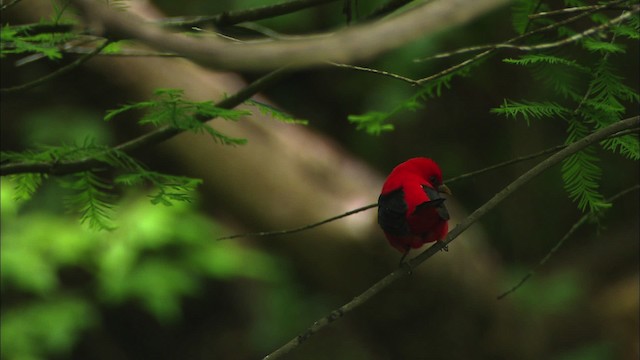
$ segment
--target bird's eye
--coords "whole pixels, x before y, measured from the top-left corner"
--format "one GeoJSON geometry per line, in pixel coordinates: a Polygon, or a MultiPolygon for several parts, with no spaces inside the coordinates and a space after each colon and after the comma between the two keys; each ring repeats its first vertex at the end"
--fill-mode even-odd
{"type": "Polygon", "coordinates": [[[433,186],[434,185],[440,184],[439,183],[436,176],[434,175],[433,175],[429,178],[429,180],[433,186]]]}

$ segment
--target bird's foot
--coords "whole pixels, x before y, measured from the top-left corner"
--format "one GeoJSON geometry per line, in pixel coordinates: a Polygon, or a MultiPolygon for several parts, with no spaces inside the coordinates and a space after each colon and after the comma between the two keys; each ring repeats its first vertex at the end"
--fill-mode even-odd
{"type": "Polygon", "coordinates": [[[413,271],[413,267],[411,265],[409,261],[405,261],[406,258],[410,250],[410,249],[408,246],[406,250],[403,254],[401,258],[399,263],[399,267],[404,269],[406,270],[408,275],[411,275],[413,271]]]}
{"type": "MultiPolygon", "coordinates": [[[[448,252],[449,250],[448,245],[442,245],[442,247],[441,251],[448,252]]],[[[439,239],[438,242],[442,244],[442,243],[439,239]]]]}
{"type": "Polygon", "coordinates": [[[405,271],[406,271],[407,275],[412,275],[413,271],[413,267],[410,263],[410,261],[401,261],[399,265],[399,267],[405,271]]]}

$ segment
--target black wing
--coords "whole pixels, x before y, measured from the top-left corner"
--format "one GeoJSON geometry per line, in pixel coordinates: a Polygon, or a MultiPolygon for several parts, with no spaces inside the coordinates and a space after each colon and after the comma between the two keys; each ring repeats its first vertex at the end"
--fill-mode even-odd
{"type": "Polygon", "coordinates": [[[416,212],[418,212],[421,208],[426,207],[431,207],[435,208],[439,216],[444,220],[449,220],[450,217],[447,209],[444,204],[445,198],[443,198],[437,190],[432,188],[428,186],[423,185],[422,187],[425,193],[426,193],[430,200],[421,204],[416,207],[416,212]]]}
{"type": "Polygon", "coordinates": [[[404,200],[404,193],[401,187],[398,189],[379,196],[378,203],[378,223],[384,231],[390,234],[398,236],[410,235],[410,230],[406,221],[406,217],[407,205],[404,200]]]}

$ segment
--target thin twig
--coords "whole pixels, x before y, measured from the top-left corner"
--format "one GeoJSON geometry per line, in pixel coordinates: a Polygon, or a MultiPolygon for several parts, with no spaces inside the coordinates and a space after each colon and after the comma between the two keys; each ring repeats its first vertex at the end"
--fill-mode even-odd
{"type": "Polygon", "coordinates": [[[381,70],[353,65],[330,62],[328,63],[334,66],[345,68],[377,74],[390,77],[395,79],[404,81],[414,85],[421,86],[420,82],[397,74],[381,70]]]}
{"type": "Polygon", "coordinates": [[[446,179],[445,183],[449,184],[466,178],[482,174],[500,168],[523,161],[529,160],[540,156],[556,152],[561,150],[568,145],[559,145],[543,150],[539,152],[527,155],[514,158],[491,166],[478,170],[463,174],[447,180],[446,179]]]}
{"type": "Polygon", "coordinates": [[[640,126],[640,116],[636,116],[618,122],[595,132],[569,145],[565,148],[552,155],[525,173],[503,189],[459,224],[441,241],[437,242],[414,258],[407,261],[404,266],[390,273],[359,295],[330,313],[314,322],[308,329],[292,339],[273,352],[263,358],[263,360],[270,360],[277,359],[296,348],[325,327],[366,302],[399,279],[408,275],[411,271],[444,248],[468,228],[518,189],[549,168],[556,165],[569,156],[615,133],[631,128],[640,126]]]}
{"type": "MultiPolygon", "coordinates": [[[[497,49],[513,49],[523,51],[532,51],[557,47],[565,45],[574,42],[619,23],[627,19],[635,13],[640,12],[640,6],[633,6],[630,10],[615,18],[605,23],[586,30],[561,40],[553,42],[534,45],[517,45],[512,43],[523,38],[519,36],[502,43],[474,46],[464,48],[449,52],[439,54],[425,58],[414,60],[420,62],[437,59],[441,59],[470,52],[485,51],[497,49]]],[[[540,28],[534,31],[539,32],[540,28]]],[[[545,31],[549,30],[545,28],[545,31]]],[[[525,34],[528,36],[531,34],[525,34]]],[[[484,55],[485,53],[480,54],[484,55]]]]}
{"type": "Polygon", "coordinates": [[[571,13],[587,11],[596,10],[594,11],[605,10],[628,10],[632,7],[628,6],[617,6],[617,4],[626,1],[617,1],[615,2],[598,5],[582,6],[566,8],[532,14],[528,16],[529,19],[533,19],[550,16],[570,14],[571,13]]]}
{"type": "Polygon", "coordinates": [[[495,49],[491,49],[478,54],[477,54],[471,58],[443,70],[437,73],[427,77],[416,80],[418,83],[422,84],[436,79],[449,74],[470,64],[480,60],[498,50],[495,49]]]}
{"type": "MultiPolygon", "coordinates": [[[[4,164],[0,166],[0,176],[22,173],[39,173],[53,175],[65,175],[90,169],[103,164],[98,156],[72,161],[48,162],[39,162],[35,163],[29,162],[4,164]]],[[[271,72],[253,82],[232,96],[228,97],[216,104],[217,107],[228,109],[234,108],[254,95],[279,80],[286,72],[286,68],[282,68],[271,72]]],[[[144,147],[157,144],[185,131],[168,126],[163,126],[153,131],[126,142],[114,147],[114,150],[122,151],[128,153],[144,147]]],[[[199,121],[207,121],[211,118],[205,117],[200,117],[199,121]]]]}
{"type": "MultiPolygon", "coordinates": [[[[587,213],[580,218],[569,230],[550,250],[545,257],[540,260],[537,265],[533,268],[515,285],[510,289],[498,296],[497,297],[499,300],[514,292],[518,289],[535,274],[537,270],[543,266],[559,249],[565,242],[569,238],[583,225],[589,220],[592,215],[591,213],[587,213]]],[[[629,188],[628,188],[609,198],[604,200],[605,202],[610,203],[627,194],[633,191],[640,189],[640,184],[637,184],[629,188]]]]}
{"type": "Polygon", "coordinates": [[[0,88],[0,94],[6,94],[15,92],[22,91],[33,88],[42,84],[50,80],[63,75],[80,66],[95,56],[99,53],[111,43],[111,40],[106,40],[99,46],[89,53],[84,55],[77,59],[73,62],[65,66],[60,68],[53,72],[31,82],[16,86],[7,88],[0,88]]]}
{"type": "MultiPolygon", "coordinates": [[[[559,27],[576,21],[597,11],[598,10],[590,10],[583,13],[567,19],[549,25],[541,28],[530,31],[510,39],[500,44],[494,44],[493,48],[489,45],[489,49],[477,54],[471,58],[454,65],[428,77],[416,80],[421,84],[428,82],[449,74],[472,63],[476,62],[498,51],[497,45],[504,45],[501,47],[504,47],[515,42],[531,36],[552,30],[559,27]]],[[[419,59],[415,59],[414,62],[420,62],[434,59],[445,58],[460,54],[477,51],[488,48],[486,46],[475,46],[439,54],[425,58],[419,59]]]]}
{"type": "Polygon", "coordinates": [[[13,0],[5,4],[4,4],[0,7],[0,11],[2,11],[6,10],[20,2],[22,0],[13,0]]]}
{"type": "Polygon", "coordinates": [[[377,207],[377,203],[371,204],[355,209],[349,211],[339,215],[318,222],[295,228],[275,231],[256,232],[252,233],[238,234],[222,237],[215,240],[226,240],[244,237],[257,236],[269,236],[289,234],[295,233],[311,229],[336,220],[373,208],[377,207]]]}

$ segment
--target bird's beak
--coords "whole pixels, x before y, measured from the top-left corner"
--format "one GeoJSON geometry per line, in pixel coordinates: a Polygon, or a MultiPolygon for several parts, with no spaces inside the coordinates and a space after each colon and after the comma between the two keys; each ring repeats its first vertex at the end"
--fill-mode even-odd
{"type": "Polygon", "coordinates": [[[452,195],[452,194],[451,190],[445,185],[443,184],[439,186],[438,185],[437,190],[438,192],[443,193],[450,195],[452,195]]]}

